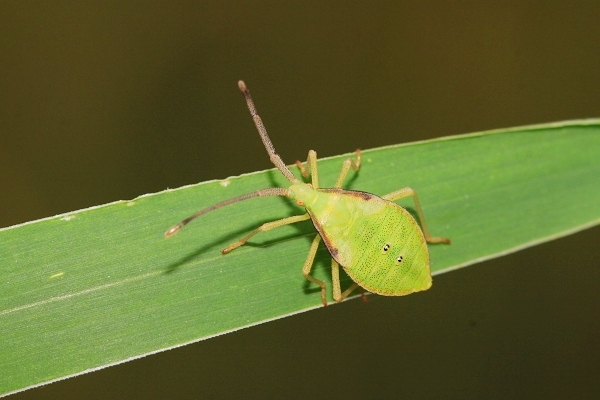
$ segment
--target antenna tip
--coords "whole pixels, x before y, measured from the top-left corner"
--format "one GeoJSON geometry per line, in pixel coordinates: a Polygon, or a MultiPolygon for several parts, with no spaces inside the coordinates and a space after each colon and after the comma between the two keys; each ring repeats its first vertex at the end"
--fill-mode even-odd
{"type": "Polygon", "coordinates": [[[247,90],[246,84],[245,84],[243,80],[239,80],[238,82],[238,86],[239,88],[242,92],[246,92],[247,90]]]}
{"type": "Polygon", "coordinates": [[[172,227],[166,231],[164,235],[166,239],[174,235],[179,232],[183,226],[181,223],[172,227]]]}

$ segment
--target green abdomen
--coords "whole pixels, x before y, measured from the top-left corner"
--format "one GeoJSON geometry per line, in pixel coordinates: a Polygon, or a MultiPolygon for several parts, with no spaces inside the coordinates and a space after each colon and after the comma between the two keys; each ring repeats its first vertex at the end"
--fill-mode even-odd
{"type": "Polygon", "coordinates": [[[427,290],[431,285],[431,280],[428,251],[424,237],[414,218],[405,210],[396,204],[390,203],[385,211],[378,215],[368,219],[358,219],[351,230],[355,240],[364,243],[363,249],[352,264],[344,269],[352,279],[369,291],[384,295],[405,295],[416,291],[427,290]],[[386,244],[390,249],[384,251],[386,244]]]}
{"type": "Polygon", "coordinates": [[[421,230],[412,216],[400,206],[373,195],[360,192],[326,189],[321,204],[315,204],[315,209],[309,209],[312,218],[332,256],[345,270],[354,281],[369,291],[383,295],[405,295],[414,292],[428,289],[431,285],[428,250],[421,230]]]}

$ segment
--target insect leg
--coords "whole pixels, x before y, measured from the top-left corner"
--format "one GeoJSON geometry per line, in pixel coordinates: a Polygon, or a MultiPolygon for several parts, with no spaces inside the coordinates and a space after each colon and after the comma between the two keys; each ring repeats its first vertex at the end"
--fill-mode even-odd
{"type": "Polygon", "coordinates": [[[339,303],[345,299],[348,295],[358,287],[357,283],[352,284],[351,286],[342,293],[341,288],[339,274],[339,265],[333,258],[331,265],[332,271],[333,295],[335,301],[339,303]]]}
{"type": "Polygon", "coordinates": [[[303,274],[306,279],[320,286],[321,288],[321,296],[323,305],[327,307],[326,290],[326,286],[324,282],[315,278],[310,275],[317,249],[321,239],[320,235],[316,235],[312,243],[306,260],[302,269],[303,274]]]}
{"type": "Polygon", "coordinates": [[[226,248],[221,251],[224,255],[239,247],[243,245],[252,237],[257,234],[261,232],[267,231],[275,228],[294,223],[310,219],[310,215],[306,214],[301,215],[293,216],[270,222],[262,225],[238,241],[230,245],[226,248]]]}
{"type": "Polygon", "coordinates": [[[346,159],[342,167],[342,170],[338,178],[334,187],[337,188],[341,188],[342,185],[351,166],[357,172],[359,168],[361,163],[361,154],[360,149],[356,149],[356,159],[350,158],[346,159]]]}
{"type": "Polygon", "coordinates": [[[432,243],[441,243],[450,244],[450,239],[441,237],[432,237],[429,232],[425,219],[416,191],[409,187],[407,187],[381,197],[389,201],[394,201],[405,197],[412,196],[414,201],[421,225],[424,236],[427,242],[432,243]]]}
{"type": "Polygon", "coordinates": [[[319,188],[318,176],[317,167],[317,155],[314,150],[310,150],[307,159],[305,168],[300,161],[296,161],[296,164],[299,168],[302,175],[306,178],[309,176],[309,172],[311,175],[312,186],[316,189],[319,188]]]}

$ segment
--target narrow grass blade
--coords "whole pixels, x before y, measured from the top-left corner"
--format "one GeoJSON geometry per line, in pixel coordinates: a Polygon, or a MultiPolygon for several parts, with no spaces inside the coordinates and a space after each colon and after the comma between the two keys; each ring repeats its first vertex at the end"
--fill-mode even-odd
{"type": "MultiPolygon", "coordinates": [[[[0,395],[85,372],[320,306],[319,289],[305,281],[300,271],[315,231],[309,221],[258,235],[243,247],[224,257],[219,250],[262,223],[302,212],[300,208],[283,198],[255,199],[210,213],[194,222],[168,241],[162,236],[166,229],[201,208],[261,188],[286,185],[278,171],[269,170],[220,181],[211,181],[49,218],[0,230],[0,395]]],[[[494,131],[363,151],[363,165],[358,175],[348,177],[347,187],[383,195],[405,186],[413,187],[419,194],[432,234],[452,238],[452,246],[431,246],[432,270],[437,274],[572,233],[600,223],[600,120],[584,120],[494,131]]],[[[323,187],[334,183],[345,155],[319,161],[320,180],[323,187]]],[[[322,248],[315,263],[315,275],[330,285],[328,253],[322,248]]],[[[400,203],[411,208],[410,201],[400,203]]]]}

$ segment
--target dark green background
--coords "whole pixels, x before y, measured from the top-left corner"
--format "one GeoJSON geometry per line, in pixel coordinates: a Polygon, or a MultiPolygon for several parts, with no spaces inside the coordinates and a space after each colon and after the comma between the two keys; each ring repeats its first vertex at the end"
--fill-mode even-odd
{"type": "MultiPolygon", "coordinates": [[[[0,227],[161,190],[271,167],[235,83],[245,78],[279,153],[288,163],[304,158],[311,147],[324,156],[385,145],[482,130],[569,119],[600,116],[600,6],[595,2],[355,2],[198,2],[0,2],[0,227]]],[[[600,311],[598,253],[600,230],[595,228],[576,235],[438,277],[431,291],[404,298],[371,297],[368,304],[356,301],[287,318],[18,394],[15,399],[62,398],[205,398],[241,397],[334,398],[586,398],[600,391],[600,311]]]]}

